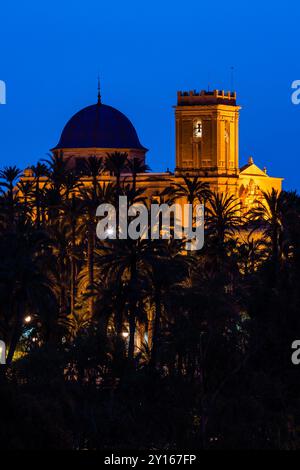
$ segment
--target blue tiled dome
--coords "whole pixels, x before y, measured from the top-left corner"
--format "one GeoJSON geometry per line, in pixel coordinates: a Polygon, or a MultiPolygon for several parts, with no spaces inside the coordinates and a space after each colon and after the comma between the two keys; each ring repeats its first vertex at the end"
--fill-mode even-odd
{"type": "Polygon", "coordinates": [[[63,130],[58,144],[53,150],[57,149],[74,148],[98,148],[137,149],[146,150],[141,144],[134,127],[130,120],[122,113],[116,109],[110,106],[99,103],[87,107],[75,114],[68,122],[63,130]]]}

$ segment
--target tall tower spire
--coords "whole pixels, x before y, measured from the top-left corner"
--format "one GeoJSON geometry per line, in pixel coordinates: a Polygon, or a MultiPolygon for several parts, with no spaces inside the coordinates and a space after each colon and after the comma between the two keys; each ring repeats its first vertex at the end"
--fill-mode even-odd
{"type": "Polygon", "coordinates": [[[101,100],[100,85],[100,78],[98,73],[98,104],[101,104],[101,100]]]}

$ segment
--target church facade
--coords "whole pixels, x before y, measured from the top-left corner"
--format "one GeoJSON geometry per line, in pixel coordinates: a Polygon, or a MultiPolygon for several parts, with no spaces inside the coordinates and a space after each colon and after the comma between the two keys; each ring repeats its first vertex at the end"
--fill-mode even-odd
{"type": "MultiPolygon", "coordinates": [[[[149,198],[157,197],[162,190],[176,183],[183,183],[182,175],[197,176],[203,181],[207,182],[212,191],[231,194],[239,198],[242,211],[247,211],[260,196],[261,191],[281,190],[282,178],[272,177],[267,174],[267,170],[258,168],[251,157],[246,165],[240,167],[239,158],[239,115],[240,107],[237,103],[236,92],[213,91],[199,91],[177,92],[177,103],[175,107],[176,145],[176,159],[174,172],[152,173],[138,173],[137,178],[137,187],[142,187],[149,198]]],[[[106,158],[108,153],[119,152],[127,152],[129,161],[135,157],[145,164],[147,149],[141,144],[134,126],[126,116],[116,109],[102,103],[99,91],[97,103],[81,110],[72,117],[63,129],[59,142],[52,150],[53,154],[59,154],[68,160],[70,169],[80,174],[83,183],[88,184],[89,178],[84,174],[85,160],[91,155],[106,158]]],[[[113,181],[114,177],[104,172],[99,175],[99,181],[113,181]]],[[[33,177],[31,170],[27,168],[22,179],[29,179],[33,177]]],[[[130,175],[123,172],[122,178],[130,179],[130,175]]]]}

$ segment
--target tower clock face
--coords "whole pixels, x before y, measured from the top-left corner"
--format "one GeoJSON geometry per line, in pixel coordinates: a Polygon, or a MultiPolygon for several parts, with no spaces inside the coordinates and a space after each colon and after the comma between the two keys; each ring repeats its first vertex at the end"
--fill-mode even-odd
{"type": "Polygon", "coordinates": [[[198,120],[194,122],[194,130],[193,128],[194,137],[199,138],[201,138],[202,137],[203,129],[202,121],[200,120],[198,120]]]}

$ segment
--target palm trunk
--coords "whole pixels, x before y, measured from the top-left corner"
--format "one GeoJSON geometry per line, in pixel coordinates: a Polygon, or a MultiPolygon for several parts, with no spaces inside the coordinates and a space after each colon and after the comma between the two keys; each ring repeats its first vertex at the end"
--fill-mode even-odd
{"type": "Polygon", "coordinates": [[[135,342],[136,322],[135,308],[133,305],[130,309],[129,322],[129,326],[130,334],[128,352],[128,357],[129,361],[133,361],[134,357],[135,342]]]}
{"type": "Polygon", "coordinates": [[[135,342],[136,320],[136,308],[137,304],[135,296],[136,295],[135,291],[137,287],[137,261],[135,255],[131,260],[131,280],[129,288],[130,288],[130,292],[131,300],[129,308],[129,325],[130,333],[128,353],[128,357],[130,361],[133,361],[134,357],[135,342]]]}
{"type": "Polygon", "coordinates": [[[116,176],[116,180],[117,194],[119,197],[120,193],[120,180],[121,176],[120,172],[117,172],[116,176]]]}
{"type": "Polygon", "coordinates": [[[60,300],[59,304],[60,308],[60,316],[65,317],[67,309],[66,307],[67,303],[66,298],[66,289],[64,272],[65,272],[64,256],[63,253],[60,253],[59,265],[60,275],[60,300]]]}
{"type": "Polygon", "coordinates": [[[75,255],[74,257],[75,251],[75,225],[73,222],[72,227],[72,244],[71,265],[71,297],[70,299],[71,315],[74,315],[75,311],[76,290],[76,270],[75,255]]]}
{"type": "Polygon", "coordinates": [[[161,293],[160,288],[159,286],[155,286],[155,317],[153,329],[152,343],[151,358],[150,363],[152,367],[156,367],[157,363],[158,356],[159,338],[160,334],[161,312],[161,293]]]}
{"type": "Polygon", "coordinates": [[[14,184],[10,183],[9,190],[9,226],[10,230],[12,228],[14,224],[14,220],[15,210],[13,196],[13,185],[14,184]]]}
{"type": "Polygon", "coordinates": [[[133,190],[134,194],[136,190],[136,187],[137,173],[135,172],[133,172],[133,190]]]}
{"type": "Polygon", "coordinates": [[[36,208],[36,224],[39,229],[40,223],[40,202],[39,185],[39,179],[37,179],[36,184],[35,198],[36,208]]]}
{"type": "Polygon", "coordinates": [[[87,259],[88,265],[88,276],[90,291],[89,309],[90,311],[91,316],[93,316],[94,312],[94,299],[93,295],[94,277],[94,229],[93,225],[92,220],[90,220],[88,230],[88,261],[87,259]]]}
{"type": "Polygon", "coordinates": [[[148,341],[147,341],[149,349],[152,350],[153,340],[153,323],[154,325],[153,316],[153,310],[151,309],[149,309],[147,316],[147,329],[148,341]]]}

